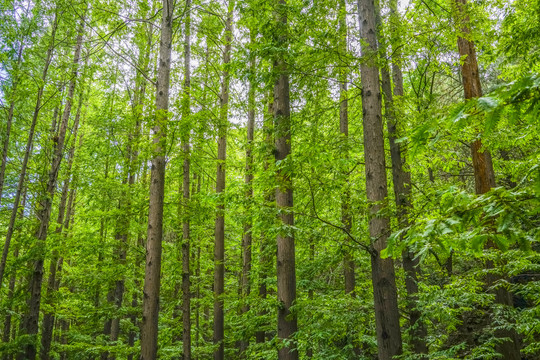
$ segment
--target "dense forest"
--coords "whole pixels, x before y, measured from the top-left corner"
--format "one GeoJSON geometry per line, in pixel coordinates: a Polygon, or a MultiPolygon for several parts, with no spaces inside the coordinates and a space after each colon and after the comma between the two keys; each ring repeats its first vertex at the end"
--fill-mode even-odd
{"type": "Polygon", "coordinates": [[[540,359],[540,0],[0,0],[0,114],[1,124],[0,213],[0,359],[184,359],[323,359],[540,359]]]}

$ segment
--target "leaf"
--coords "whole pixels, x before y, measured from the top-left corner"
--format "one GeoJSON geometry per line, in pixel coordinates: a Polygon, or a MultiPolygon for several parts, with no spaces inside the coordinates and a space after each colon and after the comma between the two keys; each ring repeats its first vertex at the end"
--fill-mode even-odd
{"type": "Polygon", "coordinates": [[[487,235],[485,234],[481,234],[474,236],[471,240],[471,246],[473,251],[477,253],[481,253],[485,244],[487,240],[487,235]]]}
{"type": "Polygon", "coordinates": [[[504,252],[505,252],[508,250],[509,246],[509,241],[507,237],[503,235],[497,234],[493,239],[494,243],[496,244],[497,248],[504,252]]]}
{"type": "Polygon", "coordinates": [[[487,117],[486,115],[485,127],[484,129],[485,133],[490,133],[494,129],[496,124],[500,121],[502,112],[502,108],[498,107],[498,108],[493,109],[493,111],[488,112],[487,117]]]}
{"type": "Polygon", "coordinates": [[[489,96],[485,96],[478,99],[477,102],[478,107],[484,111],[487,112],[491,111],[499,106],[499,101],[497,98],[489,96]]]}

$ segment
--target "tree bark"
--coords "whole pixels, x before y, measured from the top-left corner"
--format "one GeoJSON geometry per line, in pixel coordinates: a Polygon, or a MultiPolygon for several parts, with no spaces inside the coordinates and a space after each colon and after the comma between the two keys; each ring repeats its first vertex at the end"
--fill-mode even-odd
{"type": "MultiPolygon", "coordinates": [[[[455,0],[455,5],[457,16],[457,26],[459,27],[458,46],[458,50],[462,60],[461,71],[465,99],[470,99],[477,98],[482,96],[482,91],[475,48],[474,43],[469,39],[471,32],[470,25],[470,20],[467,10],[467,0],[455,0]]],[[[495,177],[490,150],[483,148],[481,137],[477,137],[479,138],[471,143],[471,150],[474,173],[476,194],[482,194],[486,193],[496,186],[495,181],[495,177]]],[[[504,338],[496,347],[497,351],[502,355],[505,360],[517,360],[521,359],[518,335],[514,329],[503,329],[495,331],[495,335],[500,338],[504,338]]],[[[506,288],[502,287],[497,287],[495,291],[495,302],[502,305],[508,306],[512,306],[512,298],[506,288]]],[[[487,278],[488,286],[493,286],[501,277],[490,273],[487,278]]],[[[491,261],[487,261],[486,266],[489,270],[496,265],[491,261]]],[[[495,246],[492,241],[488,241],[487,247],[494,248],[495,246]]]]}
{"type": "MultiPolygon", "coordinates": [[[[245,193],[246,209],[242,243],[242,300],[243,302],[241,311],[244,314],[249,311],[249,306],[246,301],[250,294],[251,290],[252,247],[252,231],[253,223],[251,215],[253,210],[253,165],[254,161],[253,152],[253,148],[255,121],[255,75],[256,58],[252,51],[250,55],[249,72],[248,107],[247,128],[246,160],[244,180],[246,187],[245,193]]],[[[245,352],[249,344],[249,339],[243,339],[240,344],[240,353],[245,352]]],[[[252,28],[250,31],[250,45],[255,47],[255,32],[252,28]]]]}
{"type": "Polygon", "coordinates": [[[2,283],[10,244],[15,228],[15,222],[26,175],[28,162],[33,144],[35,129],[41,108],[41,103],[49,67],[52,60],[55,43],[55,39],[58,22],[58,9],[56,9],[55,16],[52,24],[51,37],[41,78],[42,84],[38,89],[37,96],[30,128],[25,152],[20,172],[16,193],[4,244],[2,255],[0,262],[0,287],[2,283]]]}
{"type": "MultiPolygon", "coordinates": [[[[291,146],[291,129],[290,112],[289,77],[288,65],[282,54],[273,60],[273,72],[276,77],[274,88],[275,160],[277,164],[276,177],[276,203],[281,224],[277,237],[277,296],[279,304],[277,322],[278,327],[277,336],[281,343],[278,352],[278,360],[297,360],[299,356],[293,336],[297,330],[297,315],[291,312],[291,308],[296,299],[295,248],[293,229],[294,225],[291,146]]],[[[276,28],[275,32],[276,44],[278,48],[288,48],[287,9],[285,0],[279,0],[275,10],[275,15],[276,28]]]]}
{"type": "Polygon", "coordinates": [[[157,352],[160,282],[162,245],[165,172],[166,127],[168,119],[169,90],[174,7],[172,0],[163,0],[160,51],[156,96],[156,108],[153,145],[153,154],[150,187],[150,197],[147,238],[145,276],[143,294],[143,314],[141,328],[141,360],[154,360],[157,356],[157,352]]]}
{"type": "MultiPolygon", "coordinates": [[[[267,279],[272,267],[271,258],[269,257],[270,251],[269,237],[263,233],[260,238],[259,257],[259,284],[258,295],[262,302],[266,301],[267,297],[267,279]]],[[[273,132],[273,94],[270,94],[268,101],[268,110],[264,117],[263,125],[264,145],[267,151],[264,161],[263,168],[265,173],[268,173],[270,167],[271,161],[274,161],[273,156],[274,143],[273,132]]],[[[271,187],[266,189],[265,188],[264,202],[265,208],[271,208],[271,207],[275,200],[275,192],[271,187]]],[[[255,333],[256,343],[264,343],[265,341],[266,335],[264,330],[260,330],[255,333]]],[[[263,220],[268,221],[274,221],[274,215],[271,218],[267,217],[263,220]]],[[[260,314],[261,317],[265,316],[266,311],[262,311],[260,314]]],[[[267,226],[272,226],[269,222],[267,226]]]]}
{"type": "MultiPolygon", "coordinates": [[[[10,342],[12,331],[12,318],[13,302],[15,291],[16,280],[17,274],[15,268],[11,274],[9,283],[8,287],[7,302],[7,309],[6,316],[4,320],[4,330],[2,336],[2,342],[6,344],[10,342]]],[[[25,187],[22,197],[21,205],[19,213],[19,219],[22,221],[24,217],[24,210],[26,202],[27,188],[25,187]]],[[[17,259],[19,256],[19,244],[16,244],[13,255],[14,259],[17,259]]],[[[12,354],[5,353],[1,359],[6,360],[12,359],[12,354]]]]}
{"type": "MultiPolygon", "coordinates": [[[[349,140],[348,101],[348,88],[347,84],[348,78],[346,68],[349,64],[340,64],[338,77],[340,92],[340,109],[339,113],[340,121],[340,132],[342,135],[343,148],[342,146],[342,155],[345,160],[349,160],[349,140]]],[[[350,233],[352,219],[352,215],[350,209],[350,194],[348,173],[350,169],[346,168],[342,169],[344,185],[344,189],[341,200],[341,220],[345,229],[350,233]]],[[[343,267],[344,265],[344,277],[345,293],[354,297],[355,281],[355,261],[350,251],[347,246],[345,249],[343,267]]],[[[346,8],[344,0],[340,0],[339,5],[339,17],[338,21],[339,43],[339,52],[344,55],[347,53],[347,37],[346,8]]],[[[346,237],[347,244],[349,239],[346,237]]]]}
{"type": "MultiPolygon", "coordinates": [[[[14,111],[15,103],[15,96],[18,84],[18,80],[17,75],[14,75],[13,82],[11,92],[11,99],[6,122],[5,138],[4,139],[2,153],[2,159],[0,167],[0,205],[2,200],[6,166],[7,160],[7,156],[9,148],[9,142],[14,111]]],[[[22,40],[19,45],[19,49],[17,57],[16,71],[20,71],[19,70],[22,60],[22,54],[24,46],[22,40]]]]}
{"type": "Polygon", "coordinates": [[[191,73],[190,69],[191,63],[191,0],[186,0],[185,40],[184,51],[184,83],[182,107],[182,116],[184,124],[183,142],[183,201],[184,209],[182,219],[182,226],[183,230],[182,241],[182,315],[183,330],[182,332],[183,352],[183,360],[191,360],[191,296],[190,289],[191,285],[190,272],[190,218],[191,214],[190,197],[190,133],[191,129],[190,120],[191,73]]]}
{"type": "MultiPolygon", "coordinates": [[[[135,120],[135,125],[134,125],[130,158],[130,172],[128,182],[131,190],[135,183],[136,175],[140,169],[139,150],[138,146],[141,136],[141,124],[143,117],[144,101],[146,93],[147,83],[142,73],[148,72],[152,42],[153,37],[151,24],[145,22],[144,27],[146,42],[139,47],[138,68],[135,78],[136,90],[134,94],[132,113],[135,120]]],[[[131,330],[128,335],[128,347],[133,348],[135,344],[136,330],[131,330]]],[[[131,306],[133,310],[138,308],[139,300],[137,292],[135,290],[132,295],[131,306]]],[[[138,231],[136,242],[136,247],[144,248],[143,239],[143,234],[138,231]]],[[[139,327],[138,317],[134,313],[129,317],[134,327],[139,327]]],[[[139,269],[142,261],[141,256],[136,256],[135,267],[139,269]]],[[[133,360],[136,350],[134,349],[127,356],[127,360],[133,360]]],[[[135,288],[140,288],[140,280],[135,279],[135,288]]],[[[156,2],[153,2],[151,13],[155,13],[156,2]]],[[[144,169],[143,181],[143,185],[145,183],[146,173],[144,169]]]]}
{"type": "Polygon", "coordinates": [[[376,64],[377,52],[376,29],[376,13],[373,0],[358,0],[360,35],[363,42],[362,53],[364,60],[361,65],[362,102],[366,187],[366,193],[369,204],[369,230],[372,241],[371,252],[372,277],[374,297],[376,328],[379,360],[389,360],[402,353],[402,346],[397,299],[397,290],[395,280],[395,273],[392,258],[382,259],[379,252],[386,247],[386,240],[390,232],[390,226],[388,217],[377,214],[383,209],[385,200],[387,196],[387,186],[381,106],[381,94],[379,84],[379,70],[376,64]]]}
{"type": "MultiPolygon", "coordinates": [[[[403,96],[403,82],[400,65],[401,59],[399,50],[393,52],[394,90],[393,93],[390,73],[386,59],[386,50],[383,46],[381,50],[381,58],[383,62],[381,69],[381,86],[384,97],[385,113],[390,149],[392,169],[393,186],[399,229],[409,227],[409,214],[412,208],[411,189],[411,177],[406,160],[405,151],[397,141],[399,137],[397,110],[394,101],[394,96],[403,96]]],[[[411,344],[412,350],[422,358],[426,357],[420,354],[428,354],[428,349],[426,341],[427,329],[421,321],[421,313],[417,308],[418,281],[417,270],[419,263],[410,249],[405,249],[402,254],[402,260],[405,273],[405,282],[407,294],[407,307],[409,311],[409,321],[411,344]]],[[[376,17],[377,27],[377,34],[381,44],[384,40],[381,32],[382,22],[380,16],[380,9],[377,9],[376,17]]],[[[393,13],[391,18],[395,21],[397,17],[397,5],[395,0],[391,4],[393,13]]],[[[393,31],[392,36],[394,47],[399,48],[399,36],[393,31]]],[[[399,25],[395,23],[391,29],[399,25]]],[[[404,232],[400,238],[404,239],[404,232]]]]}
{"type": "Polygon", "coordinates": [[[228,123],[228,114],[229,90],[230,76],[228,68],[230,61],[232,34],[232,21],[234,4],[233,0],[229,0],[228,11],[225,29],[225,46],[223,54],[223,62],[224,68],[222,78],[220,101],[220,115],[218,127],[218,160],[216,178],[216,192],[218,196],[218,204],[216,210],[215,233],[214,264],[214,330],[213,342],[217,347],[213,354],[214,360],[224,360],[224,312],[223,308],[224,278],[224,252],[225,248],[224,235],[224,218],[225,204],[224,200],[225,180],[226,150],[226,143],[228,123]]]}
{"type": "MultiPolygon", "coordinates": [[[[70,179],[71,175],[78,129],[83,99],[83,92],[81,92],[72,131],[73,141],[68,154],[68,161],[65,180],[63,185],[59,207],[57,220],[56,221],[57,225],[55,233],[59,235],[62,233],[64,225],[64,219],[66,212],[66,205],[68,201],[68,195],[70,187],[70,179]]],[[[43,317],[41,343],[41,349],[40,351],[42,360],[49,360],[49,355],[52,339],[55,318],[55,314],[47,312],[43,317]]],[[[53,255],[50,261],[49,276],[44,301],[51,302],[55,292],[58,291],[59,282],[56,275],[61,267],[61,259],[57,250],[53,250],[53,255]]],[[[69,217],[69,211],[66,216],[69,217]]]]}
{"type": "Polygon", "coordinates": [[[72,65],[72,76],[70,81],[66,104],[64,110],[57,137],[57,142],[54,149],[52,162],[47,183],[47,189],[41,202],[38,217],[40,220],[40,225],[36,232],[36,242],[35,246],[38,250],[34,264],[29,286],[28,312],[24,315],[21,325],[21,332],[34,337],[24,348],[23,352],[19,353],[18,359],[35,359],[37,350],[37,338],[40,306],[41,302],[41,291],[43,279],[43,270],[46,242],[52,207],[52,201],[55,194],[58,175],[63,158],[64,146],[77,78],[85,22],[84,15],[79,24],[76,45],[72,65]]]}

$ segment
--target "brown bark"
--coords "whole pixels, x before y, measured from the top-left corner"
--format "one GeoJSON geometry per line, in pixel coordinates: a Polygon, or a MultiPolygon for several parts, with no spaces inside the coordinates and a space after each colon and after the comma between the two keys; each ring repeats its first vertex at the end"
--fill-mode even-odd
{"type": "MultiPolygon", "coordinates": [[[[11,273],[10,279],[8,287],[7,300],[6,309],[7,307],[6,315],[4,321],[4,330],[2,336],[2,342],[6,344],[10,342],[12,331],[12,321],[13,300],[15,292],[15,288],[17,275],[16,268],[11,273]]],[[[27,188],[25,187],[24,191],[22,196],[21,207],[19,211],[19,218],[21,221],[24,217],[24,210],[26,202],[27,188]]],[[[19,255],[19,244],[16,244],[13,255],[13,259],[17,259],[19,255]]],[[[12,354],[6,354],[1,358],[4,360],[8,360],[12,358],[12,354]]]]}
{"type": "MultiPolygon", "coordinates": [[[[274,88],[275,160],[279,164],[276,171],[276,203],[281,225],[277,237],[277,296],[279,305],[277,321],[278,325],[277,336],[281,343],[278,352],[278,359],[283,360],[297,360],[299,356],[293,336],[297,330],[297,316],[290,310],[296,299],[295,248],[295,241],[292,229],[294,225],[293,202],[293,190],[292,177],[290,104],[288,64],[282,55],[273,60],[273,71],[276,77],[274,88]]],[[[276,34],[277,46],[286,48],[288,44],[287,21],[287,9],[285,0],[279,0],[275,10],[276,34]]]]}
{"type": "MultiPolygon", "coordinates": [[[[68,160],[66,172],[66,177],[63,186],[60,201],[57,220],[56,221],[57,224],[55,234],[61,234],[64,226],[64,218],[66,214],[66,205],[68,201],[68,196],[70,185],[70,180],[75,150],[75,146],[80,118],[83,99],[83,93],[81,92],[72,131],[72,144],[68,156],[68,160]]],[[[43,317],[41,344],[41,348],[40,352],[42,360],[47,360],[50,358],[49,353],[51,345],[55,318],[55,314],[47,312],[43,317]]],[[[57,250],[53,250],[53,255],[50,261],[49,276],[44,301],[48,302],[52,302],[52,298],[59,287],[59,280],[57,276],[58,271],[61,267],[61,259],[57,250]]],[[[69,217],[69,209],[66,216],[69,217]]]]}
{"type": "MultiPolygon", "coordinates": [[[[138,66],[138,70],[135,78],[136,90],[134,94],[132,113],[135,120],[135,124],[133,132],[130,159],[130,172],[128,182],[131,188],[135,183],[136,175],[140,167],[138,143],[141,137],[141,123],[143,115],[144,100],[146,92],[147,83],[141,72],[147,73],[149,67],[151,46],[153,37],[151,24],[145,22],[144,27],[146,38],[146,43],[142,45],[139,51],[138,66]]],[[[135,342],[136,334],[135,330],[131,330],[128,335],[128,346],[133,349],[135,342]]],[[[138,296],[135,290],[132,295],[131,305],[132,309],[137,309],[139,302],[138,296]]],[[[142,233],[137,233],[136,247],[144,248],[142,233]]],[[[131,314],[130,319],[135,328],[139,326],[138,318],[135,314],[131,314]]],[[[136,268],[140,268],[142,258],[137,255],[135,263],[136,268]]],[[[127,355],[127,360],[133,360],[135,349],[127,355]]],[[[135,284],[136,289],[140,287],[140,281],[136,279],[135,284]]],[[[155,13],[155,8],[156,2],[153,2],[151,13],[155,13]]],[[[142,177],[145,184],[146,174],[146,166],[142,177]]]]}
{"type": "MultiPolygon", "coordinates": [[[[268,236],[263,233],[260,238],[259,259],[259,285],[258,294],[260,299],[264,302],[268,296],[266,282],[272,266],[271,261],[268,255],[270,245],[268,236]]],[[[269,169],[271,160],[273,162],[273,150],[274,146],[273,133],[273,95],[270,95],[268,102],[268,110],[264,118],[263,128],[264,140],[264,145],[268,150],[268,152],[263,163],[264,172],[267,173],[269,169]]],[[[271,207],[275,200],[275,193],[271,187],[265,190],[264,202],[266,207],[271,207]]],[[[264,343],[266,335],[264,330],[255,332],[256,343],[264,343]]],[[[266,312],[259,313],[261,317],[265,316],[266,312]]],[[[264,219],[267,221],[274,220],[273,219],[264,219]]]]}
{"type": "MultiPolygon", "coordinates": [[[[250,294],[251,290],[252,247],[252,229],[253,223],[251,215],[253,208],[253,166],[254,162],[253,151],[254,132],[255,122],[255,82],[254,78],[255,74],[256,58],[252,52],[249,67],[250,72],[249,77],[248,102],[247,134],[246,153],[245,177],[246,193],[245,191],[246,203],[246,218],[244,225],[242,243],[242,295],[243,303],[241,311],[245,314],[249,311],[249,306],[246,301],[250,294]]],[[[249,339],[243,339],[240,345],[240,352],[244,352],[249,345],[249,339]]],[[[252,28],[250,31],[250,40],[251,46],[255,46],[255,32],[252,28]]]]}
{"type": "Polygon", "coordinates": [[[58,10],[57,8],[52,25],[51,37],[41,78],[42,84],[38,89],[35,108],[33,113],[32,122],[30,126],[28,138],[25,153],[22,164],[19,177],[16,193],[4,244],[2,255],[0,262],[0,287],[2,283],[10,244],[15,228],[15,223],[18,209],[26,175],[28,162],[33,144],[33,139],[37,122],[41,108],[41,103],[49,67],[52,60],[55,43],[55,39],[58,22],[57,14],[58,10]]]}
{"type": "MultiPolygon", "coordinates": [[[[13,74],[13,82],[11,92],[11,99],[6,121],[6,128],[4,138],[2,153],[2,159],[0,167],[0,205],[2,200],[3,190],[5,176],[5,172],[9,147],[9,142],[14,111],[15,105],[15,96],[18,84],[18,78],[17,74],[13,74]]],[[[17,63],[15,72],[19,71],[20,66],[22,61],[23,42],[21,40],[19,47],[17,58],[17,63]]]]}
{"type": "MultiPolygon", "coordinates": [[[[341,198],[341,220],[344,230],[350,234],[352,223],[352,215],[350,207],[351,203],[351,196],[349,184],[349,174],[350,170],[348,165],[350,148],[349,137],[348,98],[348,64],[338,64],[339,71],[338,76],[340,95],[339,123],[342,145],[342,157],[345,161],[345,166],[341,169],[343,185],[343,192],[341,198]]],[[[344,279],[344,286],[345,294],[350,294],[351,297],[356,297],[355,290],[356,283],[355,272],[355,264],[354,255],[351,249],[349,236],[345,236],[344,241],[344,255],[343,259],[344,279]]],[[[348,50],[348,32],[346,20],[346,5],[344,0],[340,0],[339,3],[338,13],[339,53],[345,56],[348,50]]],[[[347,338],[352,339],[353,352],[359,357],[361,351],[355,339],[355,326],[351,324],[347,326],[348,330],[347,338]]]]}
{"type": "Polygon", "coordinates": [[[371,252],[371,258],[378,354],[380,360],[388,360],[402,353],[402,346],[397,299],[397,290],[395,280],[395,273],[392,258],[382,259],[379,252],[386,247],[386,240],[390,232],[390,226],[388,217],[377,214],[383,209],[385,200],[387,196],[387,186],[381,106],[381,94],[379,84],[379,70],[376,64],[377,51],[376,28],[376,13],[373,0],[359,0],[358,4],[361,41],[363,41],[362,54],[364,60],[361,65],[362,102],[366,187],[366,193],[369,204],[369,230],[372,241],[371,252]]]}
{"type": "Polygon", "coordinates": [[[146,257],[145,276],[143,294],[143,314],[141,328],[141,360],[154,360],[157,356],[157,352],[160,282],[163,224],[163,216],[165,172],[166,127],[168,119],[169,91],[173,22],[173,0],[163,0],[160,51],[156,95],[156,108],[154,130],[152,167],[150,185],[150,197],[146,251],[146,257]]]}
{"type": "Polygon", "coordinates": [[[225,29],[225,46],[223,54],[223,60],[224,68],[222,76],[221,92],[220,97],[220,115],[218,127],[218,159],[216,178],[216,192],[219,196],[216,210],[215,233],[214,264],[214,329],[213,342],[217,347],[213,354],[214,360],[224,360],[224,319],[223,300],[222,296],[224,292],[224,252],[225,248],[224,235],[224,219],[225,203],[223,198],[224,194],[225,186],[226,144],[228,121],[228,111],[230,75],[228,69],[230,61],[232,34],[232,21],[234,4],[233,0],[229,0],[228,12],[225,29]]]}
{"type": "MultiPolygon", "coordinates": [[[[340,108],[339,112],[340,122],[340,132],[342,135],[343,148],[342,155],[345,160],[349,160],[349,140],[348,101],[348,97],[347,74],[346,65],[340,65],[338,77],[340,90],[340,108]]],[[[350,195],[348,174],[350,170],[347,168],[342,169],[344,181],[344,189],[341,200],[341,218],[344,229],[349,233],[351,228],[352,215],[350,209],[350,195]]],[[[344,255],[344,281],[345,293],[354,297],[355,281],[355,264],[354,259],[349,248],[346,245],[344,255]]],[[[345,0],[340,0],[339,5],[339,26],[338,30],[339,34],[339,52],[344,55],[347,53],[347,30],[345,0]]],[[[347,243],[350,239],[346,237],[347,243]]]]}
{"type": "MultiPolygon", "coordinates": [[[[458,50],[462,60],[461,71],[465,99],[470,99],[477,98],[482,96],[482,91],[474,42],[469,39],[471,34],[470,23],[470,19],[467,12],[467,0],[455,0],[455,4],[457,15],[457,24],[460,32],[458,36],[458,50]]],[[[487,192],[492,188],[496,186],[495,181],[495,176],[490,152],[483,147],[480,137],[471,143],[471,150],[474,172],[476,194],[483,194],[487,192]]],[[[495,335],[500,338],[505,338],[496,348],[499,353],[507,360],[521,360],[520,347],[518,336],[514,329],[503,329],[495,331],[495,335]]],[[[495,291],[495,302],[502,305],[508,306],[512,306],[512,298],[506,288],[502,287],[498,287],[495,291]]],[[[500,280],[500,276],[491,274],[487,278],[488,287],[500,280]]],[[[495,264],[489,261],[485,264],[488,269],[493,268],[495,264]]],[[[493,248],[496,247],[490,240],[486,246],[493,248]]]]}
{"type": "Polygon", "coordinates": [[[190,69],[191,63],[191,39],[190,35],[191,31],[191,0],[186,0],[185,38],[184,53],[184,87],[183,92],[182,115],[185,133],[182,140],[183,146],[183,202],[184,208],[182,224],[183,229],[182,242],[182,315],[183,330],[182,332],[183,352],[183,360],[191,360],[191,295],[190,288],[191,284],[190,273],[190,217],[191,213],[190,200],[190,134],[189,132],[191,128],[190,123],[190,87],[191,73],[190,69]]]}
{"type": "MultiPolygon", "coordinates": [[[[394,103],[394,96],[403,96],[403,82],[400,65],[400,53],[393,53],[394,59],[393,63],[394,77],[394,92],[392,92],[391,76],[386,61],[386,49],[381,48],[381,58],[384,62],[381,68],[381,75],[382,81],[381,86],[384,97],[385,113],[390,149],[392,168],[393,187],[399,228],[403,229],[409,226],[409,213],[412,208],[411,189],[411,177],[406,160],[405,151],[396,140],[399,139],[397,110],[394,103]]],[[[405,274],[405,282],[407,294],[407,307],[409,311],[409,321],[411,344],[412,350],[417,354],[427,354],[428,350],[426,341],[427,329],[421,321],[421,314],[417,308],[418,281],[417,270],[419,263],[410,249],[405,249],[402,254],[402,261],[405,274]]],[[[383,40],[380,28],[382,24],[380,17],[380,9],[376,9],[377,34],[382,44],[383,40]]],[[[392,34],[395,47],[399,47],[399,38],[396,34],[392,34]]],[[[397,12],[395,1],[391,5],[392,11],[397,12]]],[[[396,14],[392,14],[395,21],[396,14]]],[[[401,234],[403,239],[405,234],[401,234]]]]}
{"type": "Polygon", "coordinates": [[[52,207],[52,203],[55,193],[58,175],[61,163],[63,159],[64,145],[73,99],[76,83],[78,76],[78,70],[84,30],[85,20],[83,15],[79,25],[77,38],[72,65],[72,75],[67,96],[67,99],[59,129],[57,136],[57,141],[54,149],[52,162],[47,183],[47,187],[38,211],[38,217],[40,220],[40,224],[35,236],[36,240],[35,246],[38,250],[34,263],[29,285],[28,311],[24,316],[21,325],[21,332],[34,337],[24,348],[23,352],[19,353],[18,359],[35,359],[37,350],[37,338],[40,306],[41,304],[41,291],[43,279],[43,270],[46,242],[52,207]]]}

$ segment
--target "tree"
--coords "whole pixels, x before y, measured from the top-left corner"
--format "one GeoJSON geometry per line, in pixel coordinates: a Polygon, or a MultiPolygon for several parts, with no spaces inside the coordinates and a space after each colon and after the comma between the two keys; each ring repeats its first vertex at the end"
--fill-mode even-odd
{"type": "Polygon", "coordinates": [[[216,192],[219,197],[216,209],[214,256],[214,334],[213,343],[218,346],[214,352],[214,360],[224,360],[224,315],[223,302],[225,267],[224,263],[225,257],[225,202],[223,198],[225,187],[225,175],[226,159],[228,118],[229,104],[229,94],[230,74],[229,70],[232,36],[232,28],[234,1],[230,0],[228,4],[227,18],[225,23],[224,36],[223,66],[220,99],[220,110],[218,124],[218,139],[216,183],[216,192]]]}
{"type": "MultiPolygon", "coordinates": [[[[401,67],[401,57],[399,48],[401,40],[396,29],[400,24],[391,24],[391,39],[394,47],[392,66],[394,84],[393,91],[388,61],[384,60],[387,58],[386,49],[382,48],[381,53],[382,64],[381,69],[381,88],[384,98],[384,104],[391,158],[393,188],[398,222],[400,230],[404,230],[410,225],[409,221],[410,213],[412,209],[411,176],[404,149],[398,141],[400,137],[400,132],[398,120],[400,111],[395,105],[394,97],[403,97],[403,79],[401,67]]],[[[409,306],[412,308],[409,313],[409,327],[411,331],[411,343],[414,352],[418,354],[427,354],[428,350],[426,342],[427,331],[421,320],[421,314],[417,307],[418,279],[417,275],[419,262],[412,250],[408,248],[403,251],[402,256],[403,267],[406,274],[405,282],[409,306]]],[[[379,43],[384,44],[385,40],[382,31],[382,25],[380,9],[377,9],[376,19],[378,30],[377,34],[379,43]]],[[[392,21],[397,22],[397,1],[391,1],[391,7],[392,21]]],[[[405,232],[402,232],[402,241],[405,237],[405,232]]]]}
{"type": "MultiPolygon", "coordinates": [[[[458,38],[458,49],[459,53],[462,58],[461,71],[465,99],[468,100],[481,97],[482,91],[476,55],[475,44],[469,39],[471,32],[469,24],[470,20],[468,16],[466,8],[467,4],[467,0],[455,0],[455,4],[458,18],[457,22],[461,26],[458,38]]],[[[491,154],[488,150],[484,148],[481,138],[478,138],[470,144],[474,171],[475,189],[477,194],[484,194],[490,191],[495,185],[495,176],[491,154]]],[[[519,345],[516,332],[512,330],[501,329],[496,331],[496,335],[504,340],[497,346],[499,351],[505,359],[516,360],[521,358],[519,345]]],[[[495,301],[499,304],[508,306],[512,306],[512,299],[506,288],[500,286],[495,289],[495,301]]],[[[500,277],[492,274],[488,276],[488,284],[493,286],[500,277]]],[[[487,268],[494,268],[493,261],[487,261],[487,268]]],[[[495,247],[494,242],[488,242],[488,247],[495,247]]]]}
{"type": "Polygon", "coordinates": [[[148,226],[146,250],[146,260],[143,299],[143,314],[141,328],[141,359],[149,360],[156,358],[158,347],[158,325],[162,246],[163,228],[163,208],[165,184],[165,166],[166,132],[168,117],[170,74],[174,8],[172,0],[163,0],[159,62],[156,86],[156,102],[153,145],[153,153],[150,186],[150,202],[148,216],[148,226]]]}
{"type": "MultiPolygon", "coordinates": [[[[273,106],[275,141],[275,159],[277,167],[276,176],[276,204],[281,227],[277,236],[277,294],[279,306],[278,311],[278,337],[283,343],[278,352],[278,359],[283,360],[294,360],[299,358],[297,349],[294,343],[293,336],[297,330],[297,323],[296,314],[290,311],[296,299],[295,247],[293,231],[294,224],[293,203],[292,167],[291,154],[291,137],[289,79],[287,60],[287,54],[282,52],[273,61],[273,74],[276,78],[274,86],[274,102],[273,106]]],[[[276,3],[275,14],[275,29],[274,39],[276,47],[284,49],[288,48],[287,8],[285,0],[281,0],[276,3]]]]}
{"type": "Polygon", "coordinates": [[[21,332],[33,337],[29,343],[25,346],[23,351],[18,354],[17,359],[35,359],[37,351],[37,339],[39,316],[41,301],[41,291],[43,279],[44,253],[52,207],[52,200],[55,194],[56,186],[61,163],[63,159],[64,144],[72,105],[76,83],[84,30],[85,19],[84,14],[80,21],[77,31],[77,39],[73,57],[72,70],[72,77],[69,85],[67,101],[63,113],[54,149],[52,161],[48,176],[46,188],[46,193],[42,195],[38,216],[40,223],[35,235],[35,246],[37,254],[33,264],[33,271],[29,283],[29,291],[30,295],[27,302],[28,309],[21,323],[21,332]]]}
{"type": "Polygon", "coordinates": [[[377,340],[379,359],[385,360],[401,354],[402,347],[394,266],[391,258],[382,259],[380,253],[386,246],[386,239],[391,230],[388,217],[381,214],[387,195],[387,187],[381,107],[381,94],[379,84],[379,70],[375,62],[377,57],[376,22],[376,11],[373,1],[367,0],[359,0],[358,5],[359,18],[361,33],[363,61],[361,65],[362,99],[362,108],[364,143],[366,187],[366,194],[369,204],[369,233],[372,243],[370,249],[377,335],[377,340]]]}
{"type": "Polygon", "coordinates": [[[191,0],[186,0],[186,9],[184,57],[184,83],[182,105],[182,115],[185,127],[184,131],[183,146],[184,157],[183,162],[183,193],[184,211],[182,225],[183,229],[182,240],[182,292],[183,334],[182,338],[183,348],[183,360],[191,360],[191,308],[190,277],[190,217],[191,213],[190,198],[190,108],[191,50],[191,0]]]}

